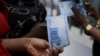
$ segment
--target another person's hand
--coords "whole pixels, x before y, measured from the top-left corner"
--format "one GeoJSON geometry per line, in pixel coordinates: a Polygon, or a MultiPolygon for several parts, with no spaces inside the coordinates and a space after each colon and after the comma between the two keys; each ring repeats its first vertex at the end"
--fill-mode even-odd
{"type": "MultiPolygon", "coordinates": [[[[80,13],[79,13],[78,9],[77,11],[73,6],[72,11],[74,12],[74,16],[71,17],[84,27],[90,22],[89,19],[80,13]]],[[[85,3],[85,5],[88,15],[95,17],[93,18],[97,20],[98,20],[99,17],[98,14],[95,9],[91,3],[85,3]]]]}
{"type": "MultiPolygon", "coordinates": [[[[78,21],[76,22],[85,28],[87,25],[87,24],[91,23],[89,19],[83,15],[78,12],[75,8],[72,8],[73,13],[74,11],[74,16],[71,17],[76,21],[78,21]]],[[[91,3],[85,3],[86,9],[88,11],[88,15],[92,16],[93,18],[94,16],[94,19],[98,20],[98,14],[95,9],[91,3]]],[[[86,30],[85,33],[85,34],[90,35],[89,32],[88,34],[86,30]]]]}
{"type": "MultiPolygon", "coordinates": [[[[74,16],[72,17],[75,21],[79,21],[77,22],[83,26],[87,26],[85,25],[89,23],[89,22],[88,18],[81,14],[74,8],[72,8],[73,13],[74,11],[74,16]]],[[[97,20],[98,20],[98,14],[95,9],[91,3],[85,3],[86,10],[87,10],[89,15],[92,16],[97,20]]]]}
{"type": "Polygon", "coordinates": [[[73,7],[72,10],[74,14],[74,16],[72,16],[72,20],[73,18],[76,22],[77,20],[77,23],[84,27],[86,27],[86,25],[90,22],[89,19],[80,13],[73,7]]]}
{"type": "Polygon", "coordinates": [[[99,16],[93,5],[90,3],[85,3],[86,8],[89,14],[90,15],[94,17],[96,19],[98,19],[98,15],[99,16]]]}

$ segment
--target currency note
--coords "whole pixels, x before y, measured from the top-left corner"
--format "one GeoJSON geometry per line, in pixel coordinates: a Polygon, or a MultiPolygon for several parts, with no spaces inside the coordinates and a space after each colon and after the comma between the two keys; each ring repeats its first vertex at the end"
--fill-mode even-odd
{"type": "Polygon", "coordinates": [[[58,16],[48,17],[46,19],[47,23],[48,35],[49,43],[51,48],[54,47],[58,48],[59,49],[64,48],[64,47],[69,45],[69,28],[68,30],[69,26],[68,28],[68,22],[66,18],[66,16],[60,16],[62,15],[58,16]]]}
{"type": "Polygon", "coordinates": [[[60,10],[60,14],[63,15],[71,16],[74,15],[71,9],[73,5],[71,1],[61,1],[63,2],[59,2],[58,5],[60,10]]]}

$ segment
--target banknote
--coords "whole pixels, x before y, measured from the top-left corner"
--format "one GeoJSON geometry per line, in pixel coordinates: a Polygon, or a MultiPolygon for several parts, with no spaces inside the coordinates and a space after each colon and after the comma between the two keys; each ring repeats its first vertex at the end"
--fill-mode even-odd
{"type": "Polygon", "coordinates": [[[70,16],[74,15],[71,9],[73,4],[71,1],[60,1],[58,4],[60,12],[61,15],[65,15],[70,16]]]}
{"type": "Polygon", "coordinates": [[[66,16],[63,16],[62,15],[58,16],[48,17],[46,19],[47,24],[48,34],[49,43],[51,48],[54,47],[58,48],[59,49],[63,48],[69,45],[69,28],[68,30],[69,26],[68,28],[68,22],[66,18],[66,16]]]}
{"type": "Polygon", "coordinates": [[[78,3],[78,4],[71,1],[63,1],[58,3],[60,11],[60,14],[63,15],[71,16],[74,15],[73,11],[70,9],[73,7],[82,14],[85,15],[88,15],[86,14],[87,12],[87,11],[84,4],[82,3],[78,3]]]}
{"type": "Polygon", "coordinates": [[[87,16],[87,11],[84,6],[86,5],[82,6],[84,5],[73,3],[72,4],[73,6],[71,7],[74,7],[77,11],[83,15],[87,16]]]}

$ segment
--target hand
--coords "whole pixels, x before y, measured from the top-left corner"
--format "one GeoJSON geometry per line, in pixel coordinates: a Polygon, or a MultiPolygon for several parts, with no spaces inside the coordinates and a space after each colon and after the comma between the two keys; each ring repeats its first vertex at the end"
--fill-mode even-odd
{"type": "Polygon", "coordinates": [[[58,54],[63,52],[63,49],[57,50],[59,49],[53,48],[52,51],[53,49],[52,54],[52,56],[58,56],[60,55],[58,54]]]}
{"type": "Polygon", "coordinates": [[[51,52],[50,49],[47,49],[46,52],[42,53],[42,55],[40,56],[59,56],[59,54],[63,52],[63,49],[61,49],[59,50],[53,47],[51,52]]]}
{"type": "Polygon", "coordinates": [[[98,19],[98,14],[95,9],[91,3],[85,3],[86,8],[90,15],[94,17],[96,19],[98,19]]]}
{"type": "Polygon", "coordinates": [[[36,38],[30,38],[32,39],[28,40],[25,46],[29,54],[31,54],[33,56],[49,56],[53,55],[54,56],[58,56],[59,54],[59,53],[63,52],[63,50],[59,50],[59,51],[55,48],[52,49],[52,54],[49,50],[49,47],[48,42],[47,42],[44,40],[36,38]]]}
{"type": "Polygon", "coordinates": [[[72,20],[73,19],[79,23],[77,24],[81,24],[83,27],[87,27],[85,26],[90,22],[89,19],[80,13],[73,7],[72,10],[74,12],[74,16],[72,16],[72,20]]]}
{"type": "Polygon", "coordinates": [[[48,42],[44,40],[36,38],[28,38],[30,39],[26,41],[26,43],[25,47],[29,54],[31,54],[33,56],[40,56],[42,53],[42,55],[47,55],[45,53],[47,48],[48,50],[49,47],[48,42]],[[45,54],[43,54],[43,53],[44,53],[45,54]]]}

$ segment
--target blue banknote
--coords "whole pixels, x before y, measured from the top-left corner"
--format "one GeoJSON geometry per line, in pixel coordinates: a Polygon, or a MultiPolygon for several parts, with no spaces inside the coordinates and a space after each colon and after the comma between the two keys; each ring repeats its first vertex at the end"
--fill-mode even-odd
{"type": "Polygon", "coordinates": [[[76,4],[74,3],[72,4],[75,9],[80,13],[83,15],[87,16],[87,11],[84,6],[86,5],[83,6],[82,4],[76,4]]]}
{"type": "Polygon", "coordinates": [[[74,15],[71,9],[73,5],[74,4],[70,1],[62,1],[58,3],[61,16],[62,15],[70,16],[74,15]]]}
{"type": "Polygon", "coordinates": [[[59,49],[64,48],[64,47],[69,45],[69,31],[68,27],[69,29],[68,24],[67,17],[65,16],[60,16],[62,15],[58,16],[48,17],[46,19],[47,24],[48,34],[49,43],[51,48],[54,47],[58,48],[59,49]]]}

